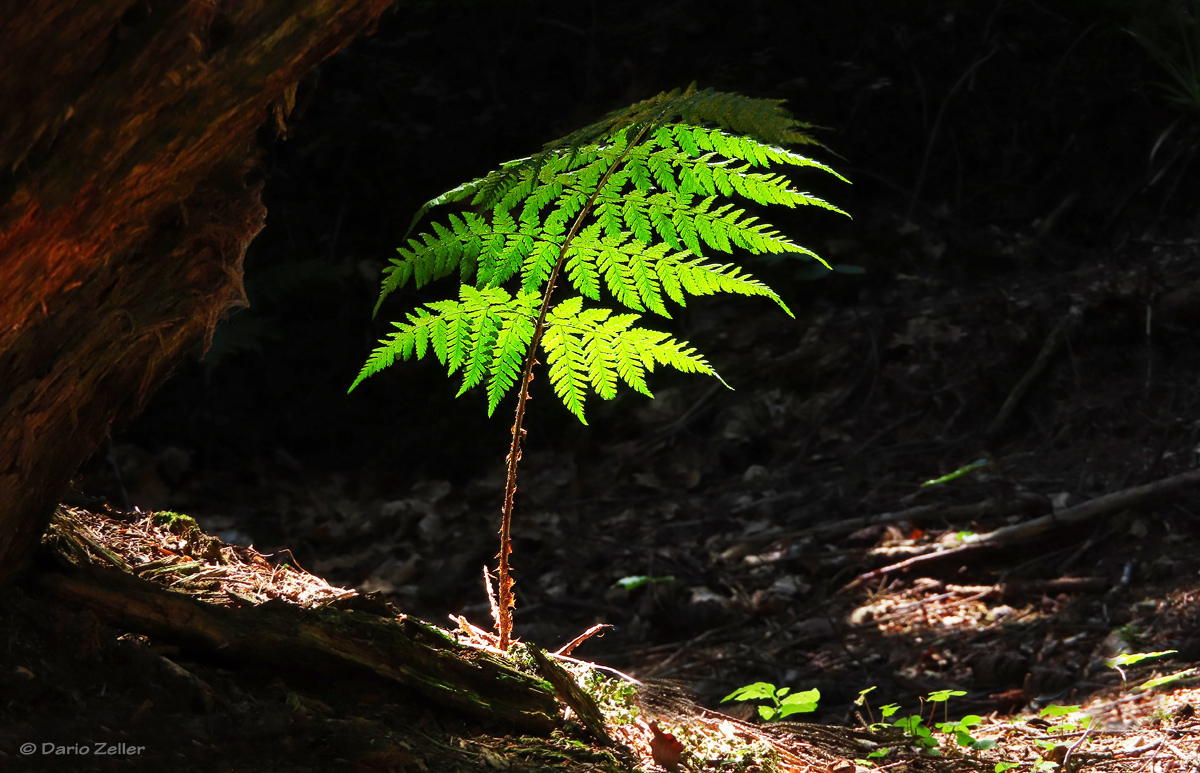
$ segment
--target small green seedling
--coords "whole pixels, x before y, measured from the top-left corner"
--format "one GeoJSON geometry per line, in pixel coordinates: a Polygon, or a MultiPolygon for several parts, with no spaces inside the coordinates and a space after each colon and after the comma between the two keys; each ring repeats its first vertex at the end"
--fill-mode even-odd
{"type": "Polygon", "coordinates": [[[638,575],[623,577],[614,582],[614,587],[627,591],[631,591],[654,584],[668,584],[674,581],[674,576],[647,576],[638,575]]]}
{"type": "Polygon", "coordinates": [[[1146,653],[1132,653],[1119,655],[1115,657],[1106,659],[1104,663],[1110,667],[1117,668],[1122,666],[1135,664],[1144,660],[1155,659],[1170,655],[1177,654],[1176,650],[1163,651],[1146,653]]]}
{"type": "Polygon", "coordinates": [[[809,713],[816,710],[820,696],[819,690],[815,689],[794,693],[787,687],[776,688],[772,683],[758,682],[740,688],[724,698],[721,702],[736,701],[769,700],[774,705],[766,706],[758,706],[758,713],[763,720],[768,722],[777,721],[796,713],[809,713]]]}
{"type": "MultiPolygon", "coordinates": [[[[869,693],[877,689],[877,686],[874,686],[864,689],[859,692],[858,696],[854,702],[854,705],[863,707],[866,711],[872,725],[874,724],[875,720],[868,701],[866,697],[869,693]]],[[[861,715],[859,715],[859,720],[862,721],[861,715]]]]}
{"type": "MultiPolygon", "coordinates": [[[[1155,659],[1175,654],[1177,650],[1169,650],[1149,653],[1129,653],[1106,659],[1105,664],[1117,671],[1121,676],[1124,688],[1126,684],[1126,674],[1121,667],[1135,664],[1144,660],[1155,659]]],[[[1200,674],[1200,670],[1193,668],[1174,673],[1152,678],[1132,689],[1137,692],[1152,690],[1165,685],[1200,674]]]]}
{"type": "MultiPolygon", "coordinates": [[[[936,704],[940,703],[944,703],[944,720],[948,722],[948,702],[951,697],[960,697],[968,695],[965,691],[946,689],[930,693],[925,700],[931,704],[936,711],[936,704]]],[[[930,722],[933,723],[933,711],[931,711],[930,722]]]]}
{"type": "Polygon", "coordinates": [[[937,728],[948,735],[952,735],[960,746],[977,750],[988,750],[997,744],[994,740],[983,740],[977,739],[970,733],[970,728],[982,722],[982,717],[978,715],[967,715],[957,721],[938,723],[937,728]]]}
{"type": "Polygon", "coordinates": [[[1117,671],[1122,680],[1122,690],[1126,689],[1127,685],[1127,679],[1126,674],[1122,667],[1135,664],[1144,660],[1155,659],[1170,655],[1177,654],[1176,650],[1163,651],[1146,653],[1128,653],[1105,659],[1105,664],[1117,671]]]}
{"type": "Polygon", "coordinates": [[[1134,688],[1135,692],[1151,690],[1156,689],[1165,685],[1188,679],[1193,679],[1200,674],[1200,669],[1196,668],[1192,668],[1182,671],[1150,679],[1134,688]]]}
{"type": "MultiPolygon", "coordinates": [[[[1082,707],[1078,705],[1062,706],[1050,705],[1040,710],[1039,716],[1044,719],[1049,719],[1057,717],[1067,717],[1079,713],[1082,707]]],[[[1046,733],[1051,735],[1058,734],[1062,734],[1074,732],[1079,729],[1079,725],[1072,722],[1063,722],[1051,726],[1046,729],[1046,733]]]]}
{"type": "Polygon", "coordinates": [[[925,487],[937,485],[950,482],[964,476],[973,471],[987,466],[991,463],[985,459],[978,459],[946,475],[923,482],[920,486],[925,487]]]}
{"type": "Polygon", "coordinates": [[[906,734],[913,745],[935,756],[940,756],[937,740],[933,738],[931,730],[924,724],[921,715],[913,715],[896,721],[893,725],[899,728],[906,734]]]}
{"type": "MultiPolygon", "coordinates": [[[[971,733],[970,729],[984,721],[979,715],[968,715],[954,722],[948,721],[948,702],[951,697],[959,697],[967,695],[965,691],[948,689],[933,692],[922,700],[922,704],[928,702],[932,706],[928,723],[933,724],[937,704],[943,704],[945,721],[934,724],[938,731],[953,738],[959,746],[979,751],[989,749],[996,745],[996,741],[976,739],[971,733]]],[[[939,747],[939,742],[922,716],[923,704],[921,713],[894,721],[893,726],[899,728],[908,736],[910,743],[931,755],[939,756],[943,753],[939,747]]],[[[895,714],[900,707],[893,703],[880,708],[882,718],[887,718],[895,714]]]]}

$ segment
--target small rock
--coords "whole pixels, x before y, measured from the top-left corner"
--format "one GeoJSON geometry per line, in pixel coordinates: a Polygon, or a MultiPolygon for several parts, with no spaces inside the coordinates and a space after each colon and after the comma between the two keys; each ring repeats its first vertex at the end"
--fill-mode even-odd
{"type": "Polygon", "coordinates": [[[770,478],[770,471],[763,465],[754,464],[747,467],[742,476],[742,482],[748,483],[752,483],[764,481],[770,478]]]}

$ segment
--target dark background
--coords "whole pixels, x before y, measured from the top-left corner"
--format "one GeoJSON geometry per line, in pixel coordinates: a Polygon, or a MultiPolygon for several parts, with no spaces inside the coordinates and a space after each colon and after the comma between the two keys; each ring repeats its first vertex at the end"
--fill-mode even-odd
{"type": "MultiPolygon", "coordinates": [[[[1179,112],[1152,92],[1160,73],[1120,26],[1147,21],[1161,4],[997,2],[771,2],[755,0],[733,4],[690,2],[459,2],[402,4],[385,17],[378,31],[327,62],[299,91],[300,108],[285,142],[264,135],[269,220],[245,261],[251,307],[230,316],[204,359],[184,365],[138,421],[114,438],[154,454],[171,445],[189,451],[191,470],[240,468],[283,450],[307,469],[379,471],[383,486],[401,486],[431,476],[464,479],[503,455],[509,419],[503,406],[489,422],[475,393],[455,402],[453,387],[432,363],[400,364],[348,397],[344,391],[386,324],[418,303],[454,294],[451,285],[398,293],[374,322],[370,317],[379,271],[397,246],[413,211],[426,200],[613,109],[687,83],[785,100],[798,117],[816,124],[828,151],[815,153],[854,181],[852,189],[812,176],[797,179],[851,212],[854,222],[812,211],[774,218],[776,224],[833,261],[867,267],[867,276],[847,283],[795,281],[795,274],[755,266],[796,309],[820,294],[850,304],[897,272],[935,271],[955,282],[976,282],[1022,266],[995,254],[994,234],[1028,232],[1067,201],[1055,228],[1073,248],[1035,258],[1069,263],[1085,258],[1087,248],[1144,225],[1161,209],[1186,210],[1196,189],[1188,179],[1165,201],[1171,178],[1146,191],[1150,148],[1179,112]],[[949,246],[938,261],[916,253],[903,232],[905,220],[917,223],[949,246]]],[[[584,431],[545,398],[531,416],[531,444],[576,438],[584,431]]],[[[593,431],[621,432],[601,410],[593,431]]]]}

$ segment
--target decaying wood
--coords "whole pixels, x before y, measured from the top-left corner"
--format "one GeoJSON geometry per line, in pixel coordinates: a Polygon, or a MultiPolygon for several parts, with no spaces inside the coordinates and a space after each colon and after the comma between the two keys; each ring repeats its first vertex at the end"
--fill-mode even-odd
{"type": "Polygon", "coordinates": [[[946,548],[935,545],[929,546],[929,552],[860,575],[846,587],[853,587],[889,574],[910,569],[916,566],[949,558],[960,558],[989,549],[1003,548],[1030,542],[1053,530],[1076,525],[1095,518],[1112,515],[1131,508],[1147,505],[1188,487],[1200,484],[1200,469],[1179,474],[1148,484],[1101,496],[1062,511],[1005,527],[983,534],[964,536],[962,545],[946,548]]]}
{"type": "Polygon", "coordinates": [[[40,586],[60,597],[86,606],[102,616],[142,633],[166,637],[225,658],[277,669],[302,669],[327,680],[342,677],[368,676],[416,691],[431,701],[489,721],[508,723],[523,730],[546,731],[559,717],[553,693],[543,682],[513,669],[490,654],[459,643],[440,630],[412,618],[389,619],[354,610],[304,609],[279,601],[241,609],[221,608],[113,569],[94,568],[90,571],[52,572],[39,576],[40,586]]]}
{"type": "Polygon", "coordinates": [[[535,645],[527,644],[526,648],[541,673],[554,688],[556,695],[573,710],[580,721],[600,744],[610,746],[615,743],[606,730],[601,712],[594,698],[580,688],[573,677],[560,665],[549,658],[535,645]]]}
{"type": "Polygon", "coordinates": [[[0,472],[0,582],[27,566],[55,504],[79,465],[89,457],[116,424],[134,416],[187,352],[204,343],[227,308],[244,303],[241,258],[265,220],[256,176],[256,132],[302,76],[356,36],[369,31],[390,0],[324,0],[213,2],[209,0],[33,0],[6,6],[0,30],[0,103],[6,112],[0,130],[0,472]]]}

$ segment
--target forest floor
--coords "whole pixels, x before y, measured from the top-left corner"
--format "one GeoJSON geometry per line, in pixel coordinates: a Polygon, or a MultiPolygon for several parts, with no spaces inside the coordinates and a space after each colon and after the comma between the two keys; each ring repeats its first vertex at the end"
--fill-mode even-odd
{"type": "MultiPolygon", "coordinates": [[[[744,317],[733,305],[715,304],[694,316],[689,336],[714,342],[707,351],[737,392],[686,379],[660,389],[656,400],[596,409],[596,419],[617,442],[542,450],[524,461],[516,527],[517,635],[553,650],[597,622],[614,626],[581,646],[576,655],[645,679],[674,679],[705,705],[749,720],[751,706],[719,703],[726,694],[754,681],[820,692],[819,706],[805,720],[854,726],[865,712],[853,702],[868,687],[871,707],[899,703],[901,717],[930,710],[929,693],[954,689],[947,716],[979,715],[976,737],[999,739],[999,758],[1029,768],[1052,753],[1034,742],[1068,745],[1091,769],[1197,770],[1200,740],[1193,714],[1200,641],[1200,489],[1183,485],[1141,497],[1135,489],[1194,469],[1200,452],[1200,423],[1190,416],[1200,396],[1200,359],[1189,315],[1200,313],[1200,271],[1195,242],[1148,237],[1068,274],[1032,268],[967,287],[907,275],[863,288],[855,306],[817,301],[798,323],[773,313],[744,317]],[[1067,703],[1097,722],[1090,735],[1047,736],[1038,709],[1067,703]],[[1176,653],[1116,670],[1106,658],[1168,649],[1176,653]],[[1077,506],[1108,494],[1134,492],[1088,515],[1077,506]],[[924,484],[978,461],[954,480],[924,484]],[[1177,677],[1151,690],[1141,685],[1162,675],[1177,677]]],[[[326,770],[440,770],[501,769],[607,769],[597,760],[550,763],[513,750],[521,745],[375,685],[323,684],[319,676],[238,666],[109,625],[30,586],[5,597],[0,618],[6,649],[1,754],[49,769],[326,770]],[[70,745],[108,741],[114,756],[85,758],[70,745]],[[22,759],[16,747],[28,741],[39,751],[22,759]]],[[[461,485],[432,480],[385,498],[355,496],[372,486],[299,468],[282,454],[252,474],[170,476],[170,460],[119,447],[124,484],[133,499],[188,502],[203,529],[229,543],[256,544],[276,573],[296,564],[333,584],[379,593],[406,613],[444,624],[450,612],[490,627],[480,570],[492,555],[502,468],[461,485]],[[266,520],[278,532],[268,544],[253,537],[266,520]]],[[[181,552],[166,535],[160,557],[181,552]]],[[[719,769],[697,758],[687,770],[719,769]]]]}
{"type": "MultiPolygon", "coordinates": [[[[788,300],[797,320],[745,298],[690,304],[673,332],[697,346],[736,392],[697,378],[655,373],[653,401],[631,393],[588,405],[589,428],[578,428],[537,380],[514,523],[517,637],[553,650],[599,622],[612,625],[574,653],[752,722],[754,707],[720,700],[747,683],[821,691],[815,712],[791,716],[839,728],[930,711],[929,694],[952,689],[945,717],[979,716],[971,735],[998,743],[987,751],[871,757],[875,770],[1052,770],[1199,771],[1200,489],[1181,477],[1200,466],[1200,245],[1195,233],[1197,129],[1148,85],[1163,77],[1109,11],[1176,4],[1124,3],[752,3],[709,14],[693,3],[446,3],[407,6],[321,71],[321,85],[291,140],[267,151],[269,224],[246,260],[251,309],[222,326],[205,362],[183,367],[141,418],[88,465],[69,504],[95,511],[128,535],[152,511],[181,511],[274,581],[304,570],[318,587],[376,592],[404,613],[452,628],[448,614],[491,627],[481,568],[495,560],[508,416],[484,424],[477,394],[451,403],[452,388],[433,367],[396,366],[345,398],[344,390],[386,323],[368,320],[382,263],[420,202],[611,109],[688,82],[788,100],[801,116],[835,128],[820,135],[840,156],[822,156],[854,181],[853,190],[818,191],[854,214],[854,222],[797,219],[805,243],[834,263],[866,269],[818,279],[788,263],[747,266],[788,300]],[[1079,706],[1057,732],[1045,706],[1079,706]],[[1116,670],[1111,657],[1172,651],[1116,670]],[[854,702],[869,687],[869,713],[854,702]]],[[[0,769],[242,771],[658,770],[640,730],[624,752],[596,748],[569,725],[547,740],[476,724],[372,679],[352,684],[308,671],[238,663],[117,625],[48,594],[36,575],[0,597],[0,769]]],[[[709,760],[695,740],[701,709],[666,728],[688,742],[684,771],[738,770],[709,760]]],[[[150,530],[127,562],[180,558],[178,538],[150,530]]],[[[811,770],[866,770],[855,754],[811,770]]]]}

